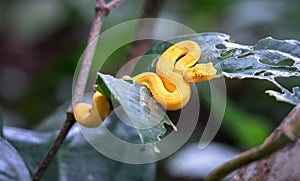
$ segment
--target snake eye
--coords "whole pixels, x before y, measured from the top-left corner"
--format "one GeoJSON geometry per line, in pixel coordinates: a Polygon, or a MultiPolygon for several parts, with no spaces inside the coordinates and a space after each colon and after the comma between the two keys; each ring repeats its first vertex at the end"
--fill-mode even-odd
{"type": "Polygon", "coordinates": [[[203,77],[202,76],[202,74],[200,73],[196,73],[196,77],[199,78],[203,77]]]}
{"type": "Polygon", "coordinates": [[[193,67],[186,69],[186,70],[183,75],[184,79],[189,82],[199,82],[209,80],[215,77],[215,76],[217,72],[215,68],[214,68],[212,63],[209,63],[205,64],[197,64],[193,67]]]}

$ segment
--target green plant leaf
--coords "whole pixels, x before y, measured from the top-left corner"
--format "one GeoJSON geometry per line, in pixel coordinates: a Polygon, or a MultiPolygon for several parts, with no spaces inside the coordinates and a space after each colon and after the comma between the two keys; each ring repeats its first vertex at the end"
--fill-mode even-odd
{"type": "MultiPolygon", "coordinates": [[[[144,162],[145,159],[149,159],[153,160],[156,156],[152,150],[142,150],[140,138],[136,129],[126,124],[130,120],[124,110],[120,106],[113,110],[111,114],[105,118],[105,120],[101,126],[96,128],[87,128],[81,127],[81,130],[86,140],[97,150],[101,153],[100,157],[104,157],[103,155],[110,157],[119,161],[114,163],[115,162],[108,161],[108,158],[103,159],[101,163],[96,163],[99,165],[93,169],[97,173],[99,172],[98,168],[109,168],[117,171],[108,172],[106,175],[106,179],[104,178],[101,180],[138,180],[151,181],[155,179],[155,163],[151,164],[125,164],[120,162],[140,163],[144,162]]],[[[74,134],[72,142],[68,143],[69,150],[78,149],[84,152],[85,148],[81,148],[82,142],[85,143],[80,136],[74,134]]],[[[85,164],[89,164],[88,159],[85,164]]]]}
{"type": "MultiPolygon", "coordinates": [[[[73,126],[69,133],[67,138],[47,170],[42,180],[48,181],[57,180],[101,180],[120,181],[118,180],[130,181],[134,180],[139,181],[153,181],[155,178],[155,163],[149,164],[142,164],[138,165],[122,163],[108,158],[95,150],[86,140],[83,136],[78,126],[73,126]]],[[[24,160],[29,170],[31,175],[35,172],[51,144],[57,132],[38,132],[12,127],[5,127],[4,132],[5,137],[16,149],[24,160]]],[[[105,122],[106,127],[115,135],[117,135],[130,142],[135,142],[140,139],[135,129],[126,127],[126,125],[117,119],[112,113],[105,122]],[[126,130],[126,132],[122,131],[120,130],[126,130]]],[[[10,155],[5,156],[9,159],[10,155]]],[[[27,180],[25,179],[16,179],[19,180],[27,180]]]]}
{"type": "MultiPolygon", "coordinates": [[[[18,128],[5,126],[3,130],[4,137],[12,144],[19,153],[23,159],[26,164],[27,168],[29,169],[30,175],[33,175],[35,171],[36,171],[44,156],[47,152],[51,144],[55,137],[56,132],[37,132],[25,129],[18,128]]],[[[58,173],[59,167],[57,166],[58,162],[57,156],[53,161],[45,174],[45,180],[57,180],[58,173]]]]}
{"type": "Polygon", "coordinates": [[[271,96],[273,96],[277,99],[276,100],[289,103],[296,105],[297,104],[300,102],[300,92],[299,87],[294,87],[291,92],[285,89],[282,90],[283,93],[278,92],[273,90],[267,90],[266,93],[267,93],[271,96]]]}
{"type": "MultiPolygon", "coordinates": [[[[60,161],[61,174],[60,178],[70,178],[66,180],[87,180],[87,178],[92,178],[95,180],[102,180],[117,181],[121,180],[128,181],[154,181],[155,177],[155,163],[149,164],[128,164],[113,160],[98,152],[87,142],[85,137],[83,137],[79,128],[76,125],[71,131],[62,149],[59,153],[60,161]]],[[[136,130],[128,126],[118,119],[118,117],[115,113],[111,113],[106,119],[104,123],[106,128],[111,132],[109,134],[116,135],[126,141],[135,143],[140,140],[136,130]]],[[[119,151],[121,156],[126,156],[127,152],[120,147],[120,145],[116,145],[118,149],[115,151],[119,151]]],[[[104,134],[98,139],[101,140],[106,139],[106,135],[104,134]]],[[[101,142],[100,145],[104,146],[105,143],[101,142]]],[[[111,143],[106,146],[111,146],[111,143]]]]}
{"type": "Polygon", "coordinates": [[[266,91],[270,95],[275,96],[277,100],[287,102],[295,105],[300,103],[299,93],[296,91],[300,88],[294,87],[293,89],[294,93],[292,93],[277,82],[275,78],[284,77],[300,77],[300,42],[293,40],[277,40],[269,37],[259,41],[255,46],[241,49],[238,48],[236,49],[237,45],[232,43],[224,42],[225,51],[229,51],[234,49],[238,50],[233,55],[221,57],[217,57],[220,59],[220,65],[225,76],[231,78],[237,78],[241,79],[246,78],[262,79],[267,80],[273,83],[281,90],[282,94],[278,92],[272,91],[266,91]]]}
{"type": "Polygon", "coordinates": [[[164,123],[170,125],[176,130],[175,126],[168,117],[165,113],[164,109],[153,99],[150,93],[146,87],[134,81],[130,82],[115,78],[109,75],[98,73],[97,82],[104,81],[107,87],[110,91],[114,98],[119,102],[131,121],[131,125],[136,128],[143,144],[152,143],[158,141],[166,132],[166,128],[164,127],[164,123]]]}
{"type": "Polygon", "coordinates": [[[0,138],[0,148],[1,146],[0,153],[0,180],[7,180],[5,181],[14,180],[20,180],[29,181],[31,180],[29,172],[22,158],[19,154],[11,144],[1,137],[0,138]]]}
{"type": "Polygon", "coordinates": [[[105,82],[101,76],[97,76],[96,85],[95,84],[95,89],[101,93],[109,100],[111,100],[112,97],[111,92],[105,82]]]}
{"type": "MultiPolygon", "coordinates": [[[[155,72],[156,63],[161,54],[171,46],[176,43],[185,40],[191,40],[196,42],[200,46],[201,50],[201,56],[198,62],[201,63],[214,62],[212,63],[216,64],[220,61],[216,58],[225,51],[217,48],[219,44],[221,46],[225,42],[229,43],[233,41],[232,37],[228,35],[221,33],[216,33],[205,33],[188,35],[180,36],[176,38],[156,44],[149,49],[145,54],[138,62],[133,71],[132,75],[136,75],[143,72],[155,72]]],[[[248,46],[235,45],[240,48],[248,48],[248,46]]],[[[231,53],[227,52],[229,54],[231,53]]]]}
{"type": "Polygon", "coordinates": [[[300,103],[298,88],[294,87],[292,93],[277,82],[275,78],[284,77],[300,77],[300,42],[295,40],[277,40],[269,37],[261,40],[254,46],[242,45],[233,42],[232,36],[220,33],[199,33],[201,34],[186,35],[154,45],[140,60],[133,71],[133,75],[135,75],[146,71],[155,72],[156,63],[159,57],[168,47],[177,42],[184,40],[191,40],[198,43],[202,51],[201,57],[198,62],[201,63],[212,62],[218,70],[217,76],[224,75],[225,77],[242,79],[246,78],[263,79],[271,82],[277,86],[282,92],[267,91],[270,95],[275,96],[278,100],[287,102],[295,105],[300,103]]]}

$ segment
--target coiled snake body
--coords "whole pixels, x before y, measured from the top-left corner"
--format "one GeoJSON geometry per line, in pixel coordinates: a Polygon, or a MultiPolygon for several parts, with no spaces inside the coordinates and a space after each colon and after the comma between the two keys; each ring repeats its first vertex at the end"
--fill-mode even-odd
{"type": "MultiPolygon", "coordinates": [[[[214,68],[212,63],[202,64],[197,64],[199,57],[200,59],[201,51],[199,45],[193,41],[186,40],[177,43],[170,47],[162,54],[157,63],[156,68],[156,73],[150,72],[144,72],[129,79],[131,79],[143,84],[149,89],[155,100],[168,110],[178,110],[185,106],[189,100],[191,95],[190,82],[199,82],[212,79],[216,74],[216,69],[214,68]]],[[[104,119],[110,112],[109,103],[101,93],[97,92],[94,94],[92,106],[85,103],[80,103],[74,106],[74,115],[77,122],[87,127],[96,127],[100,125],[104,119]]],[[[122,79],[127,79],[130,77],[126,76],[122,79]]]]}

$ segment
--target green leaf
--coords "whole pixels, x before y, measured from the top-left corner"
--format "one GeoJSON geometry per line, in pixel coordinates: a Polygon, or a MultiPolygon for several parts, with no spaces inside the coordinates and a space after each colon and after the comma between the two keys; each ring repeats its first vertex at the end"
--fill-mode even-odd
{"type": "Polygon", "coordinates": [[[97,76],[96,85],[95,84],[95,89],[101,93],[109,100],[111,100],[112,96],[110,91],[105,82],[101,76],[97,76]]]}
{"type": "MultiPolygon", "coordinates": [[[[140,138],[136,129],[126,124],[130,119],[122,108],[123,107],[119,106],[110,115],[105,118],[105,120],[101,126],[93,129],[82,127],[81,126],[81,130],[84,136],[91,145],[102,154],[119,161],[118,164],[120,168],[120,174],[116,173],[109,173],[111,179],[102,179],[105,180],[122,180],[125,178],[128,180],[154,180],[155,167],[155,163],[151,164],[140,164],[148,162],[144,160],[155,160],[155,155],[153,151],[149,149],[145,150],[142,150],[141,142],[140,138]],[[140,163],[136,165],[126,164],[122,164],[119,162],[132,163],[140,163]],[[122,176],[122,174],[127,174],[127,177],[122,176]]],[[[80,139],[75,139],[70,145],[75,146],[73,147],[80,145],[80,139]]],[[[105,164],[111,164],[109,163],[102,163],[105,164]]]]}
{"type": "MultiPolygon", "coordinates": [[[[56,132],[48,132],[43,133],[14,127],[4,127],[3,133],[5,138],[14,146],[21,156],[29,169],[30,175],[33,175],[37,169],[42,160],[44,156],[47,152],[51,144],[55,137],[56,132]]],[[[58,159],[56,157],[48,169],[44,177],[48,179],[44,180],[57,180],[58,173],[58,169],[57,165],[58,159]]]]}
{"type": "Polygon", "coordinates": [[[165,123],[172,126],[176,130],[175,126],[168,117],[165,113],[164,109],[155,101],[146,87],[138,83],[133,81],[132,83],[119,79],[113,78],[112,76],[98,73],[97,79],[103,80],[113,96],[121,105],[131,121],[131,125],[136,128],[140,136],[141,140],[143,144],[152,143],[159,141],[162,136],[166,133],[166,129],[164,126],[165,123]]]}
{"type": "MultiPolygon", "coordinates": [[[[114,109],[110,115],[106,117],[104,122],[103,123],[109,132],[114,133],[112,134],[120,139],[130,143],[140,144],[141,142],[137,129],[127,124],[130,120],[130,119],[127,114],[121,106],[120,106],[115,109],[114,109]]],[[[125,150],[121,150],[122,153],[125,153],[125,150]]]]}
{"type": "MultiPolygon", "coordinates": [[[[293,76],[300,77],[300,42],[293,40],[277,40],[269,37],[259,41],[255,46],[249,48],[247,52],[237,53],[231,56],[221,58],[220,63],[223,73],[226,77],[233,78],[251,78],[268,80],[277,86],[281,90],[282,94],[278,92],[272,91],[266,91],[271,95],[275,96],[277,100],[287,102],[295,105],[300,103],[299,93],[298,95],[296,91],[300,88],[294,87],[293,89],[294,93],[292,93],[277,82],[275,78],[284,77],[291,77],[293,76]]],[[[229,43],[224,43],[224,46],[229,50],[236,46],[229,43]]]]}
{"type": "Polygon", "coordinates": [[[0,180],[4,180],[8,181],[19,180],[29,181],[31,180],[29,172],[25,165],[25,164],[18,152],[16,151],[14,147],[1,137],[0,138],[0,148],[1,146],[0,153],[1,157],[0,158],[0,180]]]}
{"type": "Polygon", "coordinates": [[[198,43],[202,52],[201,56],[198,62],[201,63],[212,62],[218,70],[217,75],[224,75],[225,77],[242,79],[246,78],[263,79],[271,82],[277,86],[281,90],[282,94],[278,92],[270,91],[266,92],[274,96],[279,100],[294,104],[300,103],[299,95],[297,92],[298,88],[295,86],[292,93],[277,82],[275,78],[284,77],[291,77],[293,76],[300,77],[300,42],[295,40],[277,40],[269,37],[261,40],[254,46],[242,45],[233,42],[233,38],[228,35],[220,33],[201,33],[197,34],[183,36],[154,45],[140,60],[136,66],[133,75],[135,75],[146,71],[155,72],[156,63],[159,57],[168,47],[177,42],[184,40],[191,40],[198,43]]]}
{"type": "MultiPolygon", "coordinates": [[[[69,178],[65,180],[87,180],[87,178],[92,178],[95,180],[102,180],[117,181],[121,180],[128,181],[154,181],[155,177],[155,163],[149,164],[128,164],[113,160],[98,152],[87,142],[85,137],[83,137],[79,128],[75,126],[71,131],[61,151],[59,152],[61,173],[60,178],[69,178]]],[[[135,129],[128,126],[118,119],[118,117],[115,113],[111,113],[106,119],[104,123],[105,127],[111,132],[109,134],[116,135],[126,141],[131,142],[135,142],[139,141],[139,137],[135,129]]],[[[116,145],[120,153],[120,155],[125,156],[129,154],[126,149],[120,148],[120,145],[116,145]]],[[[102,140],[106,140],[106,134],[100,134],[101,137],[96,139],[102,140]]],[[[105,145],[105,142],[100,142],[99,145],[110,147],[112,143],[105,145]]]]}
{"type": "Polygon", "coordinates": [[[276,100],[289,103],[296,105],[299,103],[300,103],[300,92],[299,87],[295,87],[292,89],[292,93],[289,91],[288,91],[285,89],[282,90],[283,93],[278,92],[273,90],[267,90],[266,93],[267,93],[271,96],[273,96],[277,99],[276,100]]]}
{"type": "MultiPolygon", "coordinates": [[[[212,63],[216,64],[218,63],[218,59],[217,59],[223,51],[220,49],[216,48],[217,45],[221,45],[225,42],[232,42],[233,40],[230,36],[222,33],[216,33],[212,32],[214,33],[205,33],[188,35],[180,36],[176,38],[166,41],[164,41],[155,45],[151,47],[139,61],[135,67],[134,71],[133,71],[132,75],[136,75],[140,73],[149,71],[150,72],[155,72],[155,69],[157,61],[161,54],[171,46],[176,43],[185,40],[191,40],[197,42],[201,49],[201,56],[198,62],[201,63],[214,62],[212,63]]],[[[243,46],[238,46],[241,47],[243,46]]]]}
{"type": "MultiPolygon", "coordinates": [[[[259,41],[255,46],[246,48],[247,52],[241,51],[239,51],[233,55],[228,57],[221,57],[220,63],[225,76],[231,78],[245,78],[268,79],[266,80],[273,79],[276,77],[281,77],[300,76],[300,58],[295,56],[300,49],[298,43],[295,47],[293,42],[297,42],[288,40],[284,41],[281,41],[270,38],[266,38],[259,41]],[[294,62],[291,64],[284,64],[283,61],[290,60],[294,62]],[[290,45],[281,46],[282,42],[285,44],[289,42],[290,45]],[[291,52],[290,47],[293,47],[295,52],[291,52]],[[297,50],[297,45],[298,47],[299,50],[297,50]],[[283,48],[286,47],[286,49],[283,48]]],[[[237,46],[236,44],[224,42],[224,47],[225,45],[227,51],[237,46]]]]}
{"type": "MultiPolygon", "coordinates": [[[[83,136],[78,126],[73,126],[69,133],[67,138],[47,170],[42,180],[46,181],[59,180],[104,180],[117,181],[121,180],[128,181],[153,181],[155,178],[155,163],[149,164],[128,164],[119,162],[108,158],[95,150],[86,140],[83,136]]],[[[9,141],[18,151],[24,160],[31,174],[33,174],[39,165],[50,146],[57,132],[45,133],[11,127],[5,127],[4,134],[9,141]]],[[[106,127],[110,130],[112,134],[117,135],[131,142],[135,142],[140,139],[135,129],[126,127],[126,125],[117,119],[112,113],[105,122],[106,127]]],[[[122,149],[118,149],[124,154],[126,153],[122,149]]],[[[19,180],[26,180],[26,176],[25,179],[16,179],[19,180]]],[[[9,158],[11,155],[4,156],[9,158]]]]}

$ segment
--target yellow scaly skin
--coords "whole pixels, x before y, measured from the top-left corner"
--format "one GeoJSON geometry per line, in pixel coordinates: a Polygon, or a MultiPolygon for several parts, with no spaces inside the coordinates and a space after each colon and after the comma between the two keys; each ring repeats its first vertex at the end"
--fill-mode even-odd
{"type": "Polygon", "coordinates": [[[94,127],[98,127],[109,113],[110,113],[110,104],[106,98],[101,93],[96,91],[93,96],[92,105],[85,103],[79,103],[75,105],[74,110],[74,116],[77,122],[86,127],[90,127],[90,128],[94,127]]]}
{"type": "MultiPolygon", "coordinates": [[[[216,73],[217,72],[212,63],[202,64],[197,64],[199,57],[200,59],[201,51],[199,45],[193,41],[185,40],[177,43],[170,47],[162,54],[157,63],[156,68],[156,73],[150,72],[145,72],[131,78],[129,78],[143,84],[150,90],[155,100],[168,110],[176,110],[180,109],[186,105],[190,98],[191,92],[189,82],[199,82],[209,80],[215,77],[216,73]]],[[[99,126],[110,111],[109,102],[100,92],[96,92],[93,98],[92,106],[85,103],[80,103],[74,106],[74,115],[77,122],[87,127],[95,127],[99,126]]],[[[128,75],[126,78],[123,79],[128,79],[128,75]]]]}

